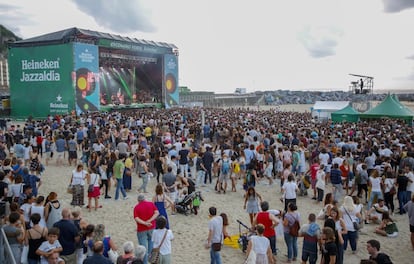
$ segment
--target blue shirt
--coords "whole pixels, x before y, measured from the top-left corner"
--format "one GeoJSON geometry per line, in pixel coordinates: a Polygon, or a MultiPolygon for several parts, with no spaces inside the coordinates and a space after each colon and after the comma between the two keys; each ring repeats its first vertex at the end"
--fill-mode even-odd
{"type": "Polygon", "coordinates": [[[73,254],[75,251],[75,238],[79,236],[78,231],[75,225],[72,221],[66,219],[62,219],[54,224],[53,227],[55,227],[59,228],[60,232],[59,238],[58,239],[62,246],[63,250],[60,254],[64,256],[73,254]]]}
{"type": "Polygon", "coordinates": [[[66,143],[65,140],[60,138],[61,139],[58,139],[55,143],[56,147],[56,151],[59,152],[63,152],[65,151],[65,147],[66,143]]]}
{"type": "Polygon", "coordinates": [[[333,184],[341,184],[342,182],[341,175],[341,171],[338,169],[332,169],[330,173],[330,177],[332,185],[333,184]]]}

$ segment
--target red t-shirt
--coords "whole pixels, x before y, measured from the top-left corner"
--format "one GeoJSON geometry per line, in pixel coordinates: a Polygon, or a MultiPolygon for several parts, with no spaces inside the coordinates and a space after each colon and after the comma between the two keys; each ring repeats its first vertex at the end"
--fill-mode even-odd
{"type": "MultiPolygon", "coordinates": [[[[139,202],[134,208],[134,218],[139,217],[140,219],[145,221],[150,219],[154,214],[154,212],[158,210],[154,203],[153,202],[145,201],[146,200],[139,202]]],[[[137,223],[137,231],[140,232],[154,229],[155,227],[155,220],[153,220],[151,226],[148,226],[137,223]]]]}
{"type": "Polygon", "coordinates": [[[256,220],[257,220],[257,224],[263,224],[265,228],[263,235],[265,237],[271,237],[276,236],[276,234],[274,228],[272,227],[273,223],[271,219],[270,220],[269,212],[258,212],[256,220]]]}
{"type": "Polygon", "coordinates": [[[320,166],[319,165],[318,163],[313,163],[310,168],[311,175],[311,179],[314,179],[314,181],[317,177],[317,171],[318,171],[320,166]]]}
{"type": "Polygon", "coordinates": [[[346,178],[347,176],[348,178],[349,171],[349,167],[347,166],[341,165],[339,168],[341,172],[341,176],[346,178]]]}

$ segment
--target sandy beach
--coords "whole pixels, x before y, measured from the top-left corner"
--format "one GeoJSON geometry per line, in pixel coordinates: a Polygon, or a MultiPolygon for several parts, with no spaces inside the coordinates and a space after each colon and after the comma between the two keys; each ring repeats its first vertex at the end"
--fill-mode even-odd
{"type": "MultiPolygon", "coordinates": [[[[224,195],[214,193],[214,185],[199,188],[205,200],[201,205],[201,209],[198,215],[186,215],[178,214],[169,216],[171,228],[175,237],[172,245],[173,253],[173,263],[210,263],[209,251],[203,248],[208,232],[208,208],[216,205],[219,213],[224,212],[229,216],[230,223],[229,230],[230,235],[239,235],[237,219],[249,225],[248,215],[243,209],[243,190],[240,182],[237,187],[237,192],[228,192],[224,195]]],[[[127,194],[131,199],[119,201],[100,199],[103,208],[89,213],[86,208],[82,209],[83,216],[89,223],[104,224],[108,233],[115,241],[121,254],[123,242],[130,240],[137,244],[136,230],[132,215],[132,210],[137,201],[137,188],[142,182],[134,174],[133,179],[133,190],[127,194]]],[[[349,250],[345,254],[345,263],[359,263],[360,259],[367,258],[366,241],[372,238],[378,239],[381,243],[382,250],[390,255],[395,263],[411,263],[414,258],[414,251],[412,251],[409,239],[410,234],[407,215],[395,215],[400,234],[398,238],[386,238],[372,233],[376,225],[371,224],[365,226],[360,235],[357,254],[353,255],[349,250]]],[[[40,187],[40,195],[46,195],[51,191],[58,191],[60,201],[67,207],[70,207],[71,195],[66,193],[66,188],[69,183],[71,172],[73,168],[68,166],[56,167],[52,161],[41,178],[44,184],[40,187]]],[[[282,204],[279,200],[280,196],[280,187],[277,183],[269,186],[267,180],[259,183],[256,190],[262,195],[263,199],[269,201],[271,209],[283,209],[282,204]]],[[[306,220],[309,213],[318,213],[321,207],[308,197],[298,197],[298,210],[302,217],[302,224],[306,220]]],[[[242,263],[245,257],[240,249],[224,246],[222,253],[223,263],[242,263]]],[[[283,237],[277,237],[278,254],[277,259],[278,263],[285,263],[287,259],[287,252],[283,237]]],[[[155,188],[156,179],[151,179],[146,197],[151,200],[155,188]]],[[[301,255],[302,239],[299,237],[299,259],[301,255]]],[[[110,192],[113,197],[114,188],[110,192]]]]}
{"type": "MultiPolygon", "coordinates": [[[[192,214],[187,216],[179,214],[169,216],[171,228],[175,237],[172,246],[172,263],[210,263],[209,251],[204,248],[208,233],[208,207],[213,206],[217,207],[219,213],[225,212],[229,217],[230,225],[228,229],[230,235],[239,235],[239,226],[237,219],[249,226],[248,214],[243,210],[244,192],[240,181],[237,186],[237,192],[229,192],[225,194],[215,194],[214,189],[214,183],[206,187],[200,187],[204,200],[197,216],[192,214]]],[[[122,245],[125,241],[130,240],[137,244],[136,228],[133,218],[133,208],[137,202],[137,189],[141,181],[134,173],[132,181],[133,185],[132,191],[128,193],[129,199],[116,201],[112,199],[105,200],[101,195],[100,203],[104,208],[89,212],[86,208],[82,208],[82,215],[89,223],[104,224],[107,232],[114,240],[118,248],[118,252],[122,254],[122,245]]],[[[365,225],[360,234],[357,253],[352,255],[349,249],[344,254],[345,263],[358,263],[362,259],[367,259],[366,241],[373,238],[381,241],[381,251],[389,254],[394,262],[404,264],[413,263],[414,257],[414,252],[411,248],[408,219],[406,215],[401,216],[396,214],[393,218],[397,223],[400,235],[396,238],[387,238],[374,234],[375,224],[365,225]]],[[[53,191],[57,192],[63,205],[70,208],[71,195],[66,192],[74,166],[55,167],[55,160],[51,160],[42,177],[42,185],[39,190],[39,195],[47,196],[49,192],[53,191]]],[[[276,183],[270,186],[266,179],[257,185],[257,191],[262,195],[263,199],[269,202],[271,209],[282,209],[283,205],[280,201],[280,186],[276,183]]],[[[318,214],[322,206],[317,204],[308,197],[298,197],[298,211],[301,215],[302,223],[306,223],[308,214],[313,213],[318,214]]],[[[225,246],[221,252],[223,263],[239,264],[244,262],[245,256],[240,249],[225,246]]],[[[278,236],[277,241],[278,254],[277,263],[287,263],[287,251],[283,236],[278,236]]],[[[303,112],[310,111],[311,105],[284,105],[278,106],[277,110],[303,112]]],[[[147,189],[146,199],[152,200],[157,179],[152,178],[147,189]]],[[[298,244],[299,254],[296,263],[300,263],[302,238],[298,238],[298,244]]],[[[410,108],[414,110],[414,104],[406,104],[410,108]]],[[[115,189],[112,188],[110,194],[113,198],[115,189]]],[[[398,208],[398,201],[394,201],[397,208],[398,208]]],[[[261,111],[266,108],[261,106],[261,111]]]]}

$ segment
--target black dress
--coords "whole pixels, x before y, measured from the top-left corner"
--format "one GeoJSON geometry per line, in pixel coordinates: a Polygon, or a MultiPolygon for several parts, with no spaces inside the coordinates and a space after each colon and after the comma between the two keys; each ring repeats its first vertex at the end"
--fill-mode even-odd
{"type": "Polygon", "coordinates": [[[43,235],[44,231],[44,227],[42,230],[42,232],[40,232],[34,229],[31,230],[33,230],[40,234],[41,236],[40,238],[34,239],[31,238],[30,232],[28,232],[28,237],[29,235],[28,242],[29,247],[28,254],[28,259],[39,261],[40,261],[40,255],[38,255],[37,256],[36,251],[45,240],[46,242],[46,240],[43,235]]]}

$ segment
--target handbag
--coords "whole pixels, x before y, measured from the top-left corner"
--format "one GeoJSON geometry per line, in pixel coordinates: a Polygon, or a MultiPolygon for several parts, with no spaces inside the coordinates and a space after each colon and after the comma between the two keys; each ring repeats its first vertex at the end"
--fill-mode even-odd
{"type": "Polygon", "coordinates": [[[98,177],[95,173],[95,180],[93,184],[89,184],[88,187],[88,193],[92,193],[94,190],[94,186],[98,177]]]}
{"type": "Polygon", "coordinates": [[[159,261],[160,249],[164,241],[167,234],[168,230],[166,230],[160,244],[157,248],[153,248],[149,256],[149,260],[148,258],[149,263],[154,264],[158,264],[159,261]]]}
{"type": "Polygon", "coordinates": [[[213,251],[220,251],[222,246],[222,235],[219,243],[212,243],[212,244],[211,246],[213,251]]]}
{"type": "Polygon", "coordinates": [[[212,243],[212,247],[213,251],[220,251],[221,250],[221,246],[222,246],[221,242],[217,243],[212,243]]]}
{"type": "Polygon", "coordinates": [[[300,224],[297,218],[293,216],[292,217],[294,218],[294,222],[292,226],[289,227],[289,234],[294,237],[298,237],[299,235],[300,224]]]}
{"type": "Polygon", "coordinates": [[[344,209],[347,215],[348,215],[352,222],[353,226],[356,232],[357,231],[361,229],[361,228],[360,224],[354,220],[352,218],[349,214],[345,208],[344,206],[344,209]]]}
{"type": "Polygon", "coordinates": [[[22,249],[21,258],[21,263],[23,264],[27,264],[28,262],[28,255],[29,247],[28,245],[24,245],[22,249]]]}
{"type": "Polygon", "coordinates": [[[70,183],[67,188],[67,193],[69,194],[73,194],[73,187],[70,183]]]}

